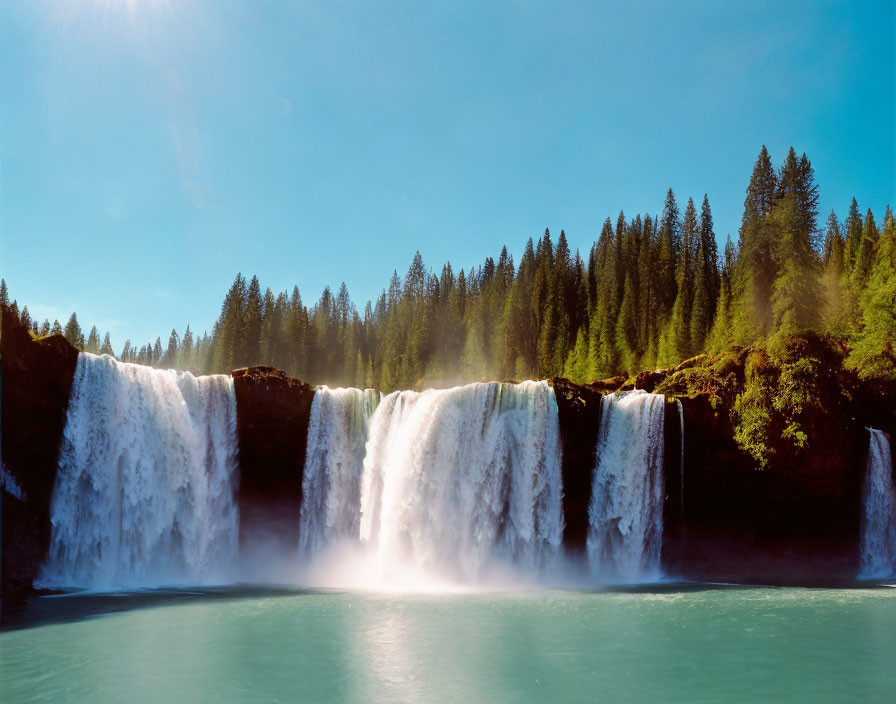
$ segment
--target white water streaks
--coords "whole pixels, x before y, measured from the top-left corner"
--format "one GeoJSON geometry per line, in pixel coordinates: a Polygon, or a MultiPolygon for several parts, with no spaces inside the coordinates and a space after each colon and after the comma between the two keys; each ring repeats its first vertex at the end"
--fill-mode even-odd
{"type": "Polygon", "coordinates": [[[305,558],[311,558],[328,545],[337,541],[358,541],[360,514],[360,487],[369,423],[381,396],[372,389],[339,388],[333,389],[323,386],[317,389],[311,408],[303,480],[303,499],[300,513],[299,536],[299,553],[305,558]]]}
{"type": "Polygon", "coordinates": [[[593,571],[601,580],[625,582],[650,581],[660,577],[660,554],[662,542],[664,484],[663,468],[665,396],[638,391],[606,395],[602,400],[602,412],[596,452],[597,456],[589,515],[588,553],[593,571]]]}
{"type": "Polygon", "coordinates": [[[388,581],[402,574],[413,573],[472,584],[510,566],[535,571],[559,548],[563,528],[557,407],[553,391],[545,382],[524,382],[520,384],[477,383],[451,389],[393,393],[383,399],[372,418],[362,476],[360,538],[373,555],[379,579],[388,581]]]}
{"type": "Polygon", "coordinates": [[[862,520],[860,533],[861,555],[861,569],[860,576],[864,578],[876,578],[896,576],[896,490],[894,490],[890,437],[882,431],[868,428],[870,436],[865,478],[862,494],[862,520]]]}
{"type": "Polygon", "coordinates": [[[51,507],[51,542],[42,580],[45,584],[96,589],[206,583],[226,580],[237,557],[239,515],[234,499],[237,477],[236,409],[232,378],[222,375],[195,377],[187,373],[116,362],[112,357],[80,353],[73,382],[51,507]]]}

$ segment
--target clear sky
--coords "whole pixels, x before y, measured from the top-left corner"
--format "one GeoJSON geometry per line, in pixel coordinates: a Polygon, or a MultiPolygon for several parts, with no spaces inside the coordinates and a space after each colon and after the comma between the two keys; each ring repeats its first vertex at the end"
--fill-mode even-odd
{"type": "Polygon", "coordinates": [[[446,258],[459,270],[497,255],[504,243],[518,259],[527,237],[565,228],[572,247],[587,252],[606,216],[659,211],[669,185],[683,203],[708,193],[719,239],[737,231],[749,172],[763,142],[778,165],[791,144],[808,154],[815,168],[824,214],[833,207],[843,217],[853,195],[880,217],[887,202],[896,204],[896,13],[893,2],[421,2],[272,2],[265,0],[4,0],[0,5],[0,271],[14,296],[37,317],[65,320],[75,308],[83,325],[109,329],[117,351],[128,336],[139,345],[191,323],[194,330],[210,329],[227,288],[239,270],[277,291],[298,284],[307,304],[344,280],[359,307],[379,293],[394,268],[404,274],[416,248],[437,271],[446,258]]]}

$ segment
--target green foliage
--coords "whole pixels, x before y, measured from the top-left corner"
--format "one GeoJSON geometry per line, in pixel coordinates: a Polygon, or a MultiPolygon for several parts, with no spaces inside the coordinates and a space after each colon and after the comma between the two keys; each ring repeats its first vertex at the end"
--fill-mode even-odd
{"type": "Polygon", "coordinates": [[[775,453],[772,440],[772,430],[773,416],[771,406],[773,391],[770,379],[763,375],[754,373],[747,380],[744,391],[736,397],[733,411],[735,440],[741,448],[753,457],[759,469],[767,468],[771,458],[775,453]]]}
{"type": "Polygon", "coordinates": [[[892,214],[888,209],[887,216],[876,258],[867,284],[860,296],[861,316],[862,324],[847,363],[863,377],[873,377],[896,380],[896,228],[892,214]]]}
{"type": "Polygon", "coordinates": [[[796,196],[788,192],[775,206],[770,216],[770,222],[779,234],[776,251],[779,273],[774,283],[772,294],[772,308],[774,324],[773,344],[779,344],[781,340],[803,330],[814,330],[818,328],[821,298],[818,257],[812,248],[808,232],[801,226],[796,196]]]}
{"type": "Polygon", "coordinates": [[[99,354],[100,346],[99,332],[94,324],[89,334],[84,351],[94,354],[99,354]]]}
{"type": "Polygon", "coordinates": [[[66,339],[75,347],[82,350],[85,348],[85,341],[81,327],[78,321],[76,313],[73,312],[67,323],[63,332],[66,339]]]}
{"type": "Polygon", "coordinates": [[[732,414],[736,442],[754,458],[760,468],[765,468],[779,451],[792,452],[808,448],[812,441],[810,429],[817,431],[826,425],[820,419],[830,415],[843,389],[838,374],[842,366],[842,357],[832,342],[811,332],[802,332],[785,339],[769,354],[757,349],[748,356],[744,376],[744,384],[735,401],[732,414]]]}
{"type": "MultiPolygon", "coordinates": [[[[416,252],[403,278],[395,271],[379,297],[358,311],[344,283],[334,292],[326,287],[317,301],[306,306],[297,286],[279,293],[263,289],[257,277],[235,276],[211,332],[171,331],[164,348],[161,339],[141,346],[126,342],[119,356],[122,361],[202,372],[226,372],[244,365],[267,364],[314,383],[375,386],[384,391],[482,379],[543,378],[561,374],[581,383],[660,366],[669,367],[703,352],[722,354],[733,345],[766,347],[776,359],[785,357],[791,341],[809,331],[829,333],[848,354],[848,364],[864,377],[896,378],[896,237],[892,214],[887,208],[881,231],[870,209],[863,218],[854,198],[842,225],[832,211],[823,238],[817,224],[818,190],[809,158],[790,149],[778,171],[764,145],[756,160],[747,188],[737,248],[729,236],[720,262],[709,199],[704,195],[700,210],[689,197],[682,213],[671,187],[665,195],[661,215],[607,218],[586,258],[571,249],[564,230],[553,243],[550,231],[527,241],[517,266],[504,246],[498,257],[456,272],[447,261],[436,275],[416,252]]],[[[806,394],[809,370],[805,359],[780,364],[780,377],[771,382],[754,373],[740,393],[700,364],[679,370],[669,382],[736,403],[738,441],[763,463],[769,462],[768,434],[799,444],[807,442],[799,417],[816,402],[806,394]]],[[[86,342],[75,314],[65,327],[65,336],[79,348],[110,354],[112,342],[93,327],[86,342]]],[[[23,309],[21,319],[35,335],[63,331],[58,322],[39,325],[23,309]]],[[[5,281],[0,280],[0,302],[10,302],[5,281]]],[[[19,316],[15,300],[9,306],[19,316]]]]}

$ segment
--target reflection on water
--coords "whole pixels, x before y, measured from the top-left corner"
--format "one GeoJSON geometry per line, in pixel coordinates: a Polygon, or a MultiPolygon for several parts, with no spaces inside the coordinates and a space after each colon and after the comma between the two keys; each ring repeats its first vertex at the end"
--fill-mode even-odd
{"type": "Polygon", "coordinates": [[[406,605],[391,604],[380,610],[362,610],[355,615],[352,625],[356,630],[353,640],[353,660],[358,663],[360,671],[355,694],[358,701],[409,701],[420,700],[423,690],[423,677],[418,668],[419,662],[410,648],[413,641],[407,633],[406,605]]]}
{"type": "Polygon", "coordinates": [[[591,592],[553,591],[514,593],[400,595],[256,589],[76,596],[38,599],[28,617],[0,632],[0,701],[312,701],[402,702],[583,701],[887,701],[896,688],[896,590],[886,589],[827,590],[666,586],[662,588],[591,592]]]}

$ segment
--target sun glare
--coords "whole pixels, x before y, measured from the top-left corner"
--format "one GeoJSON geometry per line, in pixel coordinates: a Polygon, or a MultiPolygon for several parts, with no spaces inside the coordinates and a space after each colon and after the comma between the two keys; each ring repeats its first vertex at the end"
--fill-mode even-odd
{"type": "Polygon", "coordinates": [[[95,5],[100,7],[107,12],[126,11],[129,16],[134,16],[139,8],[156,9],[162,5],[168,5],[167,0],[92,0],[95,5]]]}
{"type": "Polygon", "coordinates": [[[175,20],[175,8],[170,0],[54,0],[53,23],[57,31],[70,40],[82,42],[96,46],[114,46],[129,45],[145,56],[157,56],[165,53],[166,44],[177,24],[175,20]]]}
{"type": "Polygon", "coordinates": [[[73,0],[69,1],[57,0],[56,7],[57,18],[78,21],[86,20],[104,24],[118,22],[125,19],[132,24],[150,16],[158,16],[170,10],[170,0],[73,0]]]}

